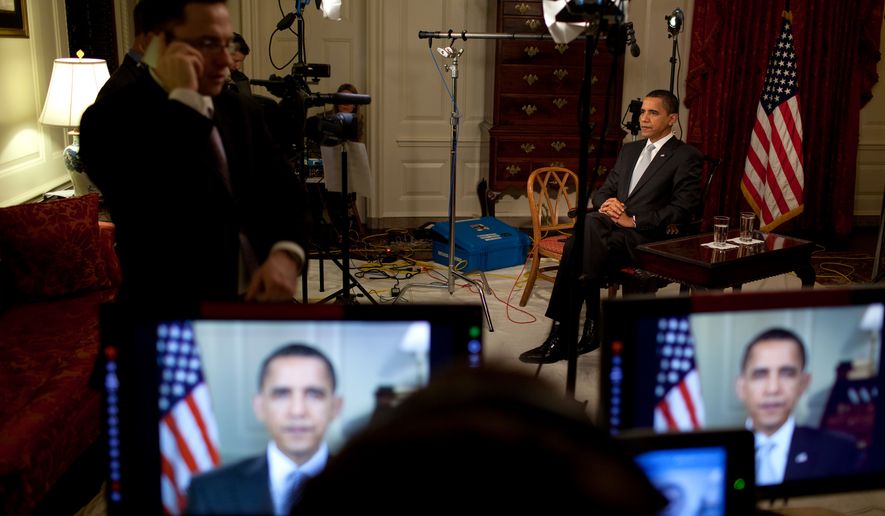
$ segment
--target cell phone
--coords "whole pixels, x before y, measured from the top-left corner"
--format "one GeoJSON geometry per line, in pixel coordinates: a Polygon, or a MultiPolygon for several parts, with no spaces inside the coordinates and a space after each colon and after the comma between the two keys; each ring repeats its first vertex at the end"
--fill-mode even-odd
{"type": "Polygon", "coordinates": [[[156,68],[160,57],[160,39],[159,35],[155,35],[151,40],[142,57],[141,63],[152,68],[156,68]]]}

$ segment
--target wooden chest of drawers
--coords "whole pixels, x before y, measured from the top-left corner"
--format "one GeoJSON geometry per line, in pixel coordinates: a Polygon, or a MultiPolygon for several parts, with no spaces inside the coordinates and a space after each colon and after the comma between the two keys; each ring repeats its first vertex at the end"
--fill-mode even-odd
{"type": "MultiPolygon", "coordinates": [[[[527,177],[536,167],[561,165],[579,172],[579,134],[578,113],[580,102],[579,96],[584,72],[584,39],[577,39],[567,44],[559,44],[549,40],[498,40],[496,48],[493,124],[490,130],[490,189],[494,192],[504,191],[513,195],[524,195],[527,177]]],[[[623,56],[613,56],[601,41],[593,56],[591,75],[591,145],[588,164],[595,164],[597,148],[602,147],[601,174],[613,165],[625,133],[620,128],[623,73],[623,56]],[[600,145],[607,87],[614,63],[615,76],[611,96],[608,101],[609,119],[605,142],[600,145]]],[[[546,33],[541,0],[498,0],[497,31],[505,33],[546,33]]]]}

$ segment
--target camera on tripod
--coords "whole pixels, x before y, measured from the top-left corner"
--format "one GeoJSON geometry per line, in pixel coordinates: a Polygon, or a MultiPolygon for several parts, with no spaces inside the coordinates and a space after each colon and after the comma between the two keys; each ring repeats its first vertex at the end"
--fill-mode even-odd
{"type": "Polygon", "coordinates": [[[323,146],[332,146],[337,145],[344,141],[352,141],[357,140],[358,132],[358,121],[353,113],[324,113],[312,116],[307,119],[305,130],[305,136],[309,139],[317,142],[323,146]]]}

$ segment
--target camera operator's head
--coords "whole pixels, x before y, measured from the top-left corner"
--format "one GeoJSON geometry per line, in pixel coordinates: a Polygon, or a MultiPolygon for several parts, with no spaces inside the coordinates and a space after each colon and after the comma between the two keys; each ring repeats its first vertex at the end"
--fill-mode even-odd
{"type": "Polygon", "coordinates": [[[249,55],[250,49],[243,36],[238,33],[234,32],[232,41],[234,50],[231,55],[233,63],[231,67],[232,70],[241,70],[243,61],[244,61],[245,57],[249,55]]]}
{"type": "MultiPolygon", "coordinates": [[[[358,112],[358,107],[353,104],[339,104],[335,106],[335,113],[353,113],[355,116],[358,112]]],[[[348,83],[343,83],[338,87],[337,92],[340,93],[349,93],[358,94],[359,92],[356,87],[352,84],[348,83]]]]}

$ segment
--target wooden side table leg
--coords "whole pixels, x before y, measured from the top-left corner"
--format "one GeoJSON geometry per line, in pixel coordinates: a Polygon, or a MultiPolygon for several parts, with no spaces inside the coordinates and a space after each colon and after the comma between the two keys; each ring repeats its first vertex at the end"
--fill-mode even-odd
{"type": "Polygon", "coordinates": [[[809,260],[809,262],[799,267],[794,271],[800,279],[802,283],[803,288],[813,288],[816,278],[816,273],[813,267],[809,260]]]}

